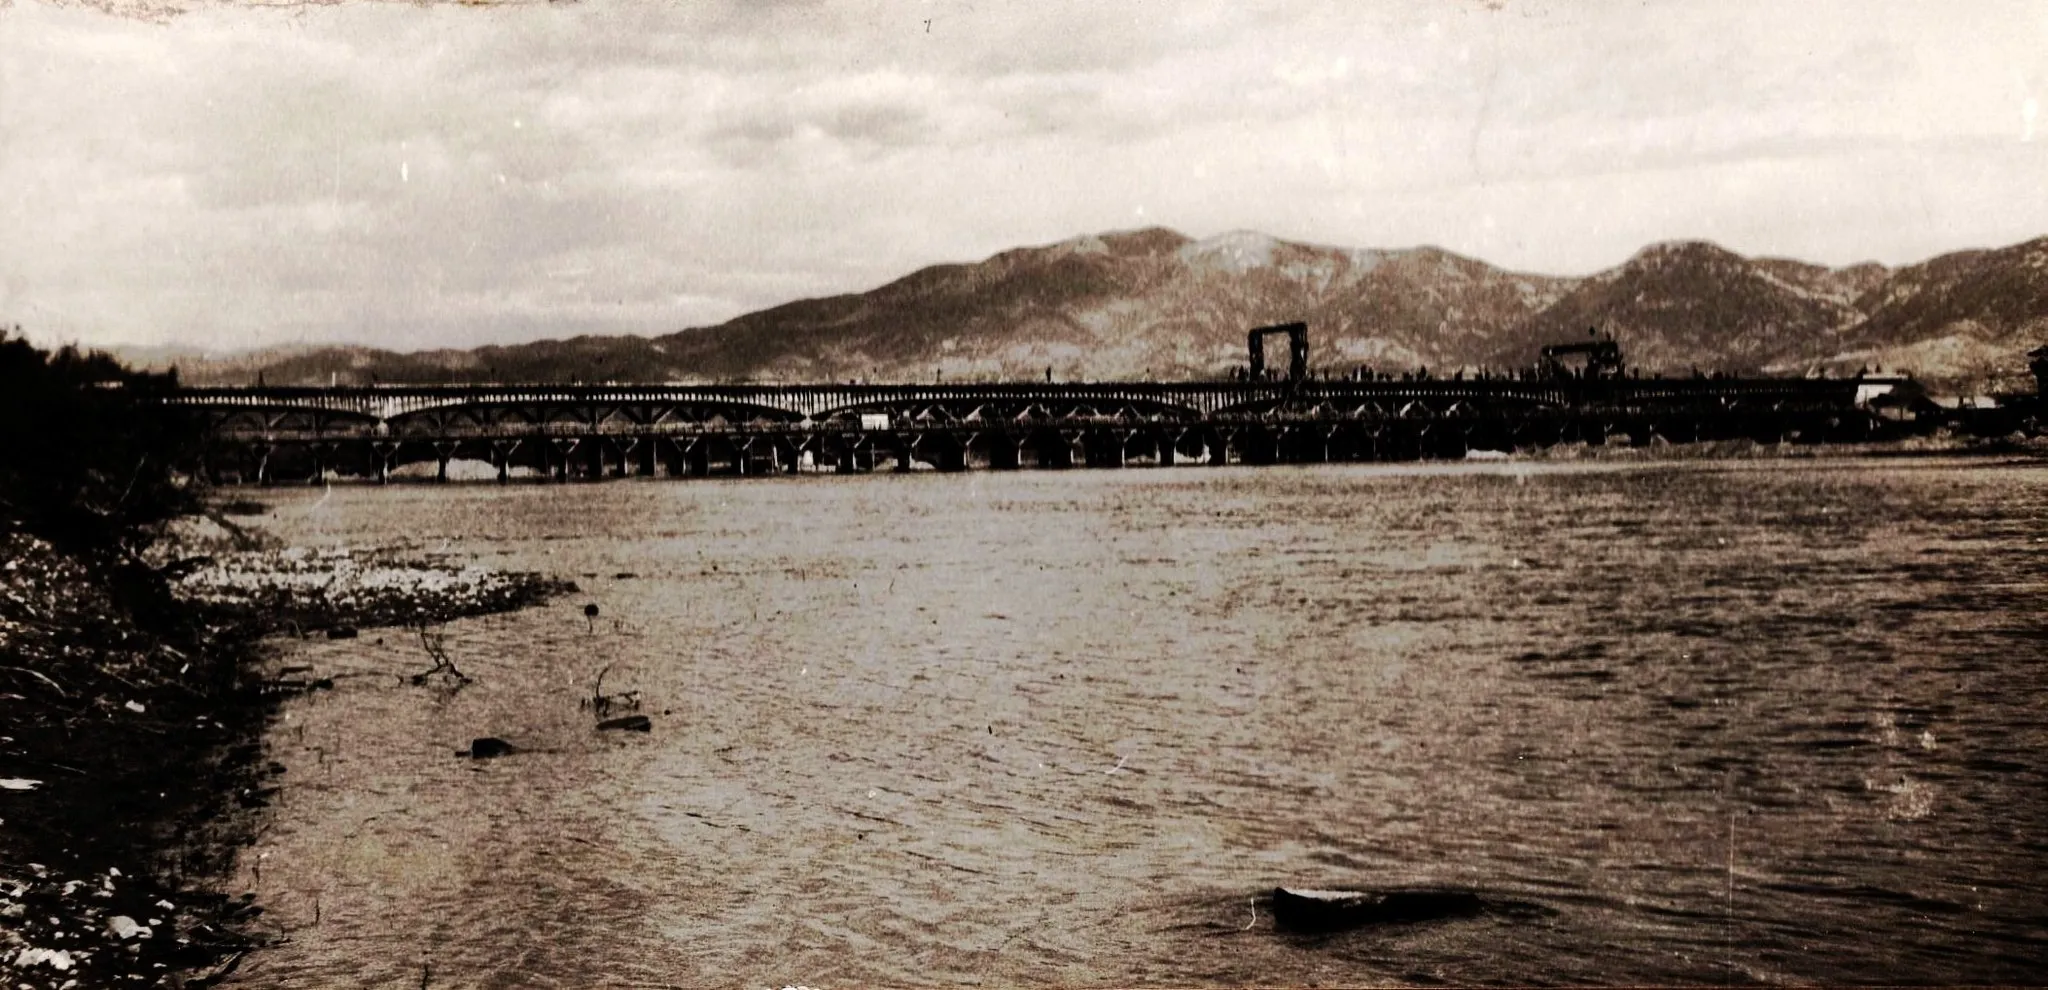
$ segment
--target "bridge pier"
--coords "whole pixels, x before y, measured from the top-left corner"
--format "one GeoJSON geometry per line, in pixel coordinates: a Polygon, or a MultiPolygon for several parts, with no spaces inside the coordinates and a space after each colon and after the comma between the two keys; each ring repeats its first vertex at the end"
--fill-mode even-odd
{"type": "Polygon", "coordinates": [[[962,434],[944,434],[940,436],[938,445],[932,456],[932,461],[936,469],[942,472],[960,472],[968,469],[968,451],[978,434],[973,432],[962,434]]]}
{"type": "Polygon", "coordinates": [[[1098,429],[1080,432],[1079,437],[1081,452],[1079,462],[1088,468],[1103,468],[1120,466],[1122,458],[1116,436],[1112,431],[1098,429]]]}
{"type": "Polygon", "coordinates": [[[1463,424],[1451,421],[1432,421],[1422,424],[1418,431],[1418,459],[1462,460],[1469,450],[1467,427],[1463,424]]]}
{"type": "Polygon", "coordinates": [[[459,447],[458,443],[446,441],[437,441],[433,445],[436,454],[437,466],[437,481],[444,483],[448,481],[448,465],[459,447]]]}
{"type": "Polygon", "coordinates": [[[1248,427],[1237,432],[1240,445],[1239,455],[1241,463],[1249,465],[1270,465],[1279,462],[1279,437],[1274,433],[1259,427],[1248,427]]]}
{"type": "Polygon", "coordinates": [[[1359,438],[1360,459],[1377,462],[1384,458],[1383,447],[1384,428],[1374,425],[1361,431],[1359,438]]]}
{"type": "Polygon", "coordinates": [[[552,454],[550,458],[553,478],[558,483],[566,483],[570,478],[575,454],[581,444],[580,438],[570,437],[556,437],[550,439],[548,447],[552,454]]]}
{"type": "Polygon", "coordinates": [[[398,446],[396,442],[377,442],[372,444],[370,451],[374,476],[378,484],[387,484],[398,446]]]}
{"type": "Polygon", "coordinates": [[[861,434],[851,434],[846,439],[846,445],[842,450],[839,468],[840,473],[870,473],[876,468],[877,453],[872,442],[861,434]]]}
{"type": "Polygon", "coordinates": [[[1230,449],[1239,431],[1234,428],[1221,428],[1214,431],[1206,440],[1208,464],[1212,466],[1228,466],[1230,462],[1230,449]]]}
{"type": "Polygon", "coordinates": [[[328,464],[331,457],[332,445],[317,442],[306,445],[309,461],[308,485],[319,486],[325,483],[328,464]]]}
{"type": "Polygon", "coordinates": [[[259,486],[267,486],[271,484],[271,480],[269,472],[269,459],[274,448],[267,444],[255,444],[248,449],[253,460],[254,468],[253,473],[259,486]]]}
{"type": "Polygon", "coordinates": [[[1081,462],[1086,463],[1086,452],[1080,430],[1047,430],[1040,433],[1039,464],[1040,468],[1057,469],[1071,468],[1076,462],[1076,448],[1080,448],[1081,462]]]}
{"type": "Polygon", "coordinates": [[[814,466],[818,438],[816,433],[792,434],[789,439],[790,461],[786,470],[790,473],[800,473],[814,466]]]}
{"type": "Polygon", "coordinates": [[[994,470],[1017,470],[1021,468],[1021,440],[1006,430],[985,434],[989,439],[989,467],[994,470]]]}
{"type": "Polygon", "coordinates": [[[490,442],[491,462],[495,470],[498,483],[505,484],[509,482],[509,468],[511,456],[520,444],[519,440],[494,440],[490,442]]]}
{"type": "Polygon", "coordinates": [[[634,467],[637,459],[635,455],[641,444],[641,437],[629,435],[611,438],[609,446],[616,454],[615,477],[621,478],[632,477],[635,473],[634,467]]]}
{"type": "Polygon", "coordinates": [[[671,441],[671,456],[669,460],[669,474],[671,478],[699,477],[709,474],[708,453],[703,449],[704,441],[697,437],[686,437],[671,441]]]}

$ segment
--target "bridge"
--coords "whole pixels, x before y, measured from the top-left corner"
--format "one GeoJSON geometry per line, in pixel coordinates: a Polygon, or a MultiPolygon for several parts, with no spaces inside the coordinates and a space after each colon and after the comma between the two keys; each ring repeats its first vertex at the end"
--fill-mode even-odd
{"type": "Polygon", "coordinates": [[[197,468],[219,482],[322,482],[336,475],[386,480],[411,465],[433,465],[432,477],[447,479],[451,461],[488,463],[498,479],[737,475],[795,472],[1305,462],[1464,457],[1469,450],[1507,450],[1573,442],[1647,444],[1737,438],[1826,442],[1866,439],[1887,427],[1869,400],[1906,384],[1901,379],[1645,378],[1557,373],[1475,377],[1368,376],[1323,381],[1308,377],[1298,360],[1286,380],[980,384],[626,385],[469,384],[350,387],[194,387],[178,390],[167,402],[198,420],[209,440],[197,468]]]}

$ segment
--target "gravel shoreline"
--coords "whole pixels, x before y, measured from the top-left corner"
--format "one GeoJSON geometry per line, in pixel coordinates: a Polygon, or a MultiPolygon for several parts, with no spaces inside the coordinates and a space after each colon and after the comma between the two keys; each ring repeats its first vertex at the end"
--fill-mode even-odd
{"type": "Polygon", "coordinates": [[[349,635],[357,627],[429,624],[534,605],[574,588],[538,575],[502,572],[451,559],[411,557],[387,551],[244,550],[227,552],[189,569],[172,586],[168,611],[119,600],[107,575],[39,540],[15,532],[0,536],[0,876],[0,986],[38,988],[212,985],[246,954],[278,936],[264,929],[260,906],[226,891],[237,849],[249,843],[284,768],[261,760],[261,735],[281,696],[319,685],[266,681],[258,674],[270,635],[349,635]]]}

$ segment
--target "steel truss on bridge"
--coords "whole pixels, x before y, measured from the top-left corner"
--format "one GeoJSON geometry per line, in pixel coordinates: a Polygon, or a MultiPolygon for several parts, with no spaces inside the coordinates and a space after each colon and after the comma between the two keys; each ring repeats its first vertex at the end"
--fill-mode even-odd
{"type": "Polygon", "coordinates": [[[323,481],[337,475],[385,480],[407,465],[428,464],[445,480],[451,461],[487,462],[499,479],[746,475],[816,470],[836,471],[1307,462],[1464,457],[1471,450],[1511,450],[1571,442],[1648,444],[1743,438],[1766,442],[1867,440],[1886,426],[1865,400],[1899,384],[1898,379],[1555,378],[1039,383],[932,385],[513,385],[185,388],[169,401],[176,410],[200,417],[210,441],[197,468],[221,482],[323,481]]]}

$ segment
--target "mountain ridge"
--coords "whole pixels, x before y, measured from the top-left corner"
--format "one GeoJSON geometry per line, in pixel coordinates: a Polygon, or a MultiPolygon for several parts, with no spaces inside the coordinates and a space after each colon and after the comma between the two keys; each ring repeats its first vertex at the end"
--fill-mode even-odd
{"type": "Polygon", "coordinates": [[[2025,351],[2048,341],[2048,236],[2002,248],[1963,250],[1895,269],[1872,262],[1832,267],[1779,257],[1749,258],[1702,239],[1650,243],[1619,265],[1581,277],[1515,272],[1438,247],[1348,248],[1310,244],[1243,229],[1198,240],[1166,227],[1144,227],[1008,249],[978,261],[928,265],[866,291],[794,300],[718,323],[654,336],[588,336],[511,345],[405,352],[343,346],[180,363],[186,382],[229,384],[523,381],[769,381],[1063,379],[1222,378],[1244,361],[1244,332],[1255,325],[1300,320],[1311,326],[1312,362],[1319,371],[1506,368],[1527,365],[1543,343],[1580,337],[1589,327],[1616,334],[1633,366],[1672,374],[1703,370],[1800,374],[1906,364],[1926,380],[1958,390],[2002,388],[2025,379],[2025,351]]]}

